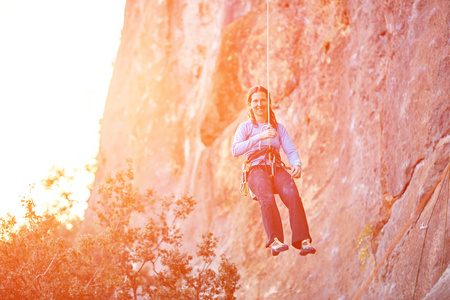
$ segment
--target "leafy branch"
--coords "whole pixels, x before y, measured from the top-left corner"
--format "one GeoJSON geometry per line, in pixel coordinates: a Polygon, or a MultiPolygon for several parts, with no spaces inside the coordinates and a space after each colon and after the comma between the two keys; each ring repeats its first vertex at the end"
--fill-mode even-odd
{"type": "Polygon", "coordinates": [[[109,176],[99,188],[100,197],[95,208],[97,215],[97,227],[86,234],[78,233],[75,240],[67,240],[68,231],[60,231],[64,226],[58,214],[65,211],[58,210],[40,215],[35,212],[35,202],[31,199],[23,199],[22,203],[26,210],[25,223],[18,227],[15,218],[11,216],[0,220],[0,299],[136,299],[140,297],[148,299],[235,299],[234,294],[239,287],[238,283],[240,278],[237,269],[223,254],[220,258],[220,263],[215,264],[218,239],[211,233],[205,233],[197,246],[195,265],[193,256],[183,251],[183,236],[180,229],[187,217],[194,209],[196,203],[194,197],[187,195],[158,196],[152,189],[142,195],[134,185],[134,174],[130,160],[127,169],[116,172],[114,176],[109,176]],[[213,270],[212,265],[218,265],[217,271],[213,270]]]}

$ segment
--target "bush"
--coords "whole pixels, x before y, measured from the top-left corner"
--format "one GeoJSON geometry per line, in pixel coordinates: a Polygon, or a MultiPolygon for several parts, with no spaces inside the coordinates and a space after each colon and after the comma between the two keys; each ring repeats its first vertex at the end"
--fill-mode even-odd
{"type": "Polygon", "coordinates": [[[205,233],[197,246],[198,250],[193,264],[194,257],[182,251],[182,235],[180,231],[180,224],[194,209],[195,201],[190,195],[160,197],[151,189],[144,195],[139,194],[133,184],[133,172],[130,161],[127,169],[117,172],[114,177],[109,177],[99,189],[100,199],[95,209],[98,217],[97,228],[93,233],[78,235],[75,243],[68,241],[61,233],[65,225],[58,218],[57,212],[47,212],[42,215],[35,214],[35,205],[32,199],[21,199],[26,210],[25,223],[18,227],[14,217],[10,216],[0,220],[0,299],[7,299],[235,299],[234,294],[238,287],[240,277],[234,264],[230,263],[224,255],[217,261],[215,252],[218,240],[212,233],[205,233]],[[131,221],[147,215],[151,214],[144,226],[135,226],[131,221]],[[213,270],[212,265],[218,265],[217,271],[213,270]]]}

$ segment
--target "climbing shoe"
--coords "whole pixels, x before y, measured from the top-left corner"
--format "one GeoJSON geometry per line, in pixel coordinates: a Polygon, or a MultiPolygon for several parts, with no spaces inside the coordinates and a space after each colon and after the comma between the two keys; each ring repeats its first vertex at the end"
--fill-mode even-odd
{"type": "Polygon", "coordinates": [[[288,250],[289,246],[281,242],[280,242],[276,237],[270,246],[271,250],[271,254],[274,256],[276,256],[281,252],[288,250]]]}
{"type": "Polygon", "coordinates": [[[310,241],[311,240],[307,239],[302,241],[302,246],[300,250],[300,255],[302,256],[306,256],[308,254],[315,254],[316,251],[314,247],[311,246],[310,241]]]}

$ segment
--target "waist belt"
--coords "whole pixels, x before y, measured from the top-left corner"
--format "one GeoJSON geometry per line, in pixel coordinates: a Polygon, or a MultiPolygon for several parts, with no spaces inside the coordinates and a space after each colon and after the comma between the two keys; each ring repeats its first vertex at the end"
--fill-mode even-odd
{"type": "Polygon", "coordinates": [[[273,177],[275,173],[274,165],[277,163],[283,168],[287,169],[286,165],[281,161],[281,157],[279,152],[275,150],[275,147],[266,146],[262,148],[251,154],[243,164],[242,169],[242,181],[240,187],[240,191],[241,195],[246,196],[248,195],[249,191],[248,183],[247,178],[250,168],[252,161],[264,155],[264,157],[258,165],[264,164],[267,168],[268,166],[266,162],[268,161],[271,168],[270,176],[273,177]]]}

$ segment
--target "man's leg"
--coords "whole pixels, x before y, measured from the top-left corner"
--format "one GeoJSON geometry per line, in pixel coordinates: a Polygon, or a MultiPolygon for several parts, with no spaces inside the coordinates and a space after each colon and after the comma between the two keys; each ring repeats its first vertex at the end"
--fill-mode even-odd
{"type": "Polygon", "coordinates": [[[269,247],[273,242],[276,237],[280,242],[284,243],[284,237],[281,219],[277,206],[273,192],[272,181],[269,174],[265,171],[264,167],[257,166],[252,168],[249,174],[248,179],[249,187],[256,196],[260,205],[263,224],[268,239],[266,243],[266,247],[269,247]]]}
{"type": "Polygon", "coordinates": [[[301,249],[302,245],[302,241],[307,239],[312,240],[310,234],[305,212],[299,193],[294,181],[286,170],[281,168],[277,168],[275,173],[274,184],[284,204],[288,207],[289,211],[290,224],[292,232],[292,244],[296,249],[301,249]]]}

